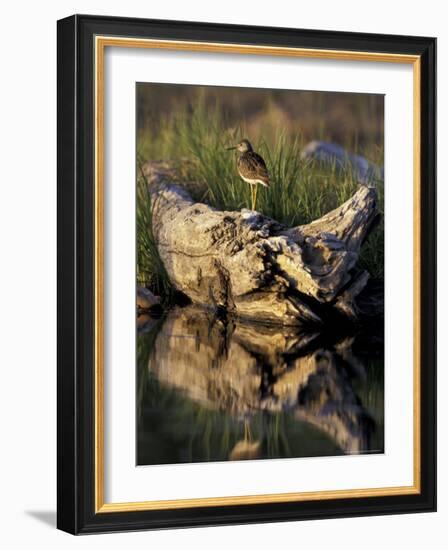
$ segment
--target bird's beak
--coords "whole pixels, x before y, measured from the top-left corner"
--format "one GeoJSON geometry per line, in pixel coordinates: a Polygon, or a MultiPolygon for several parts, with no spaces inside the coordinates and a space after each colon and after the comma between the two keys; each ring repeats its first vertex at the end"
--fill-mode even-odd
{"type": "Polygon", "coordinates": [[[235,150],[236,148],[236,146],[234,146],[226,148],[226,150],[235,150]]]}

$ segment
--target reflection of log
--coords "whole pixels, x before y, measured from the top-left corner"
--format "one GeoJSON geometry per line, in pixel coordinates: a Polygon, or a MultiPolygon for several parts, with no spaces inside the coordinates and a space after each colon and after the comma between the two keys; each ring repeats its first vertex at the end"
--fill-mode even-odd
{"type": "Polygon", "coordinates": [[[368,273],[361,274],[354,269],[361,246],[377,215],[376,192],[373,188],[362,187],[343,205],[310,224],[288,229],[277,222],[254,211],[218,211],[206,204],[195,203],[187,191],[172,183],[175,175],[168,165],[153,162],[145,164],[144,171],[148,179],[153,207],[153,232],[160,255],[173,285],[199,304],[224,308],[242,317],[287,325],[298,324],[302,322],[319,322],[328,310],[339,311],[344,315],[355,316],[357,311],[352,302],[367,283],[368,273]]]}
{"type": "Polygon", "coordinates": [[[325,432],[346,452],[358,452],[368,448],[369,436],[373,428],[373,421],[361,404],[352,387],[351,378],[363,379],[364,368],[351,351],[352,339],[347,339],[330,350],[320,348],[310,351],[310,343],[316,336],[311,337],[287,327],[283,329],[238,323],[226,324],[193,306],[181,309],[177,308],[169,313],[158,334],[149,361],[149,367],[163,385],[176,389],[206,407],[223,410],[242,418],[260,410],[271,412],[285,411],[295,415],[297,419],[309,423],[325,432]]]}
{"type": "Polygon", "coordinates": [[[298,419],[307,421],[328,434],[337,441],[338,445],[348,453],[356,453],[369,448],[370,436],[374,427],[374,421],[363,407],[355,394],[351,385],[345,378],[345,372],[337,366],[341,358],[337,354],[326,351],[320,350],[313,355],[315,370],[309,377],[306,384],[299,388],[296,415],[298,419]]]}

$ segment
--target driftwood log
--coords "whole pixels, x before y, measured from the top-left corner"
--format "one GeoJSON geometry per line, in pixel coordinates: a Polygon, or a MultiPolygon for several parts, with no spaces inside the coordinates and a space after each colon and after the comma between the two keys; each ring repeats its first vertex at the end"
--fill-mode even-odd
{"type": "Polygon", "coordinates": [[[160,162],[148,162],[143,167],[151,194],[153,233],[162,260],[174,287],[188,296],[193,303],[224,310],[240,317],[263,322],[287,325],[323,322],[328,315],[338,314],[354,320],[358,315],[356,299],[368,282],[369,273],[355,269],[361,246],[377,219],[377,194],[374,188],[361,186],[347,202],[310,224],[289,228],[255,211],[219,211],[206,204],[195,202],[188,190],[188,186],[175,184],[176,174],[169,164],[160,162]]]}

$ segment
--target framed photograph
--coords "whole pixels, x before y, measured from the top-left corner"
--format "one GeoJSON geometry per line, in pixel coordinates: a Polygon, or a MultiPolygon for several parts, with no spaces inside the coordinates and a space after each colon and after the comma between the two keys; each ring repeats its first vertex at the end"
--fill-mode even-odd
{"type": "Polygon", "coordinates": [[[430,511],[436,510],[435,113],[436,39],[77,15],[58,21],[58,528],[74,534],[144,529],[295,520],[430,511]]]}

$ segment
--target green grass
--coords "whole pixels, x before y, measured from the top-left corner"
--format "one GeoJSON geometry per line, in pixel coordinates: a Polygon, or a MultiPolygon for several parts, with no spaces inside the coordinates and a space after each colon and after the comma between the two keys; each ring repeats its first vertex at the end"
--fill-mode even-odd
{"type": "MultiPolygon", "coordinates": [[[[301,159],[300,153],[304,145],[301,134],[293,135],[276,131],[271,123],[263,138],[246,134],[244,120],[240,127],[231,127],[217,104],[213,109],[199,101],[195,108],[180,107],[168,117],[163,118],[154,130],[147,129],[138,136],[138,156],[144,160],[171,160],[181,168],[180,177],[190,181],[198,181],[200,185],[196,198],[220,209],[235,210],[251,207],[249,186],[239,178],[236,170],[235,153],[225,149],[245,137],[251,141],[256,151],[265,158],[272,183],[269,189],[262,188],[258,189],[257,210],[289,226],[308,223],[340,205],[349,198],[359,186],[353,173],[348,170],[342,171],[333,166],[324,166],[301,159]],[[190,161],[187,166],[183,162],[186,158],[190,161]]],[[[170,290],[169,280],[158,255],[148,224],[150,220],[150,201],[140,177],[139,184],[137,221],[138,233],[138,272],[141,279],[149,282],[150,287],[165,292],[170,290]]],[[[358,267],[368,270],[373,277],[383,277],[384,251],[384,230],[382,222],[372,233],[363,247],[358,267]]],[[[359,151],[351,151],[362,155],[382,165],[383,149],[373,143],[359,151]]],[[[383,182],[376,182],[379,196],[379,209],[383,211],[383,182]]]]}
{"type": "Polygon", "coordinates": [[[157,295],[162,297],[162,303],[170,301],[172,295],[173,289],[166,271],[157,249],[152,230],[152,219],[151,200],[146,179],[143,175],[139,175],[137,179],[137,204],[136,221],[137,243],[137,284],[150,289],[157,295]]]}

